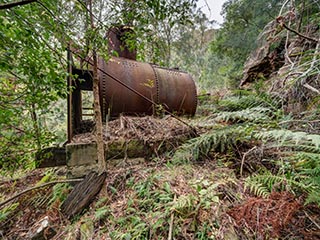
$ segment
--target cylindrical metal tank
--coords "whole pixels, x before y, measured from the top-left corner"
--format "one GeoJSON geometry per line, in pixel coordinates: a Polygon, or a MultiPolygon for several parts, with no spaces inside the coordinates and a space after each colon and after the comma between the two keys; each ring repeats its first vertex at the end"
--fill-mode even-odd
{"type": "Polygon", "coordinates": [[[112,117],[116,117],[121,113],[131,115],[150,115],[156,112],[155,106],[151,103],[105,74],[105,72],[117,78],[123,83],[157,104],[161,105],[167,110],[178,115],[184,114],[191,115],[195,114],[197,104],[196,89],[195,83],[190,75],[181,71],[173,69],[167,69],[147,63],[139,62],[124,58],[112,57],[107,63],[103,58],[99,58],[99,69],[104,70],[98,72],[100,83],[100,101],[102,108],[103,119],[109,112],[112,117]]]}

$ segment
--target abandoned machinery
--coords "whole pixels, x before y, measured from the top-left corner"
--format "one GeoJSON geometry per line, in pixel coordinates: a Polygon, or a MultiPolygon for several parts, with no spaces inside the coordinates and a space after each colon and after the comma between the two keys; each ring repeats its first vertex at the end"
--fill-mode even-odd
{"type": "MultiPolygon", "coordinates": [[[[153,64],[136,61],[136,50],[130,50],[126,45],[124,36],[129,33],[133,33],[132,29],[125,27],[114,27],[109,30],[107,35],[110,53],[117,52],[118,57],[112,57],[107,61],[100,57],[98,59],[98,73],[100,92],[100,102],[103,120],[107,121],[108,117],[115,118],[121,114],[128,115],[151,115],[163,109],[176,115],[188,115],[193,116],[196,110],[197,104],[196,86],[192,78],[188,73],[174,69],[163,68],[153,64]]],[[[88,101],[84,100],[91,94],[92,97],[93,86],[92,71],[81,68],[77,68],[72,64],[73,60],[73,53],[77,57],[72,50],[68,49],[68,71],[69,75],[68,80],[68,89],[72,88],[72,92],[68,96],[68,138],[66,144],[62,147],[53,147],[44,149],[37,154],[38,167],[51,167],[55,166],[66,165],[71,169],[82,166],[83,162],[81,156],[87,161],[88,159],[94,163],[96,158],[95,151],[89,151],[92,147],[92,143],[84,144],[71,143],[73,136],[77,134],[87,132],[92,130],[93,122],[92,120],[93,100],[89,101],[90,106],[87,105],[88,101]],[[72,160],[75,159],[74,164],[72,160]]],[[[90,60],[78,59],[81,62],[86,61],[90,63],[90,60]]],[[[72,173],[75,177],[77,174],[72,173]]]]}
{"type": "MultiPolygon", "coordinates": [[[[153,64],[136,61],[136,50],[130,51],[123,40],[123,36],[133,30],[125,27],[114,27],[107,33],[110,52],[115,51],[119,57],[113,57],[107,61],[100,57],[98,59],[98,76],[100,84],[100,101],[103,121],[106,121],[108,115],[112,118],[119,116],[119,114],[130,115],[153,115],[157,110],[157,106],[160,106],[166,110],[177,115],[194,115],[196,110],[197,100],[196,86],[192,78],[188,73],[174,69],[163,68],[153,64]]],[[[68,141],[70,141],[73,135],[78,133],[83,132],[83,114],[82,99],[81,95],[82,91],[92,91],[92,72],[89,70],[83,70],[70,66],[69,70],[72,74],[77,76],[77,79],[71,79],[68,81],[73,90],[69,97],[68,106],[69,110],[68,115],[68,141]]],[[[71,58],[71,51],[68,56],[71,58]]]]}

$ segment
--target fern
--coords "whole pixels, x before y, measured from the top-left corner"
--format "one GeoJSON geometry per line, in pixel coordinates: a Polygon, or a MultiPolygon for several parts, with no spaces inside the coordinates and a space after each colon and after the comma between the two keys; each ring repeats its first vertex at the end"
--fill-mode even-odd
{"type": "Polygon", "coordinates": [[[301,152],[310,153],[320,154],[320,148],[310,145],[305,144],[305,143],[297,145],[295,144],[285,143],[280,146],[280,145],[276,143],[272,143],[274,144],[268,146],[271,148],[279,148],[279,147],[291,149],[291,150],[292,151],[288,152],[283,151],[283,153],[290,154],[292,155],[294,152],[297,153],[301,152]]]}
{"type": "Polygon", "coordinates": [[[56,184],[53,188],[52,195],[48,203],[49,206],[56,202],[57,200],[60,203],[64,201],[65,199],[66,198],[71,186],[67,183],[59,183],[61,184],[56,184]]]}
{"type": "Polygon", "coordinates": [[[246,179],[245,186],[250,188],[249,189],[255,194],[259,196],[263,196],[264,197],[268,195],[273,191],[277,189],[280,190],[285,190],[292,189],[296,187],[297,187],[304,190],[308,192],[310,192],[313,190],[311,185],[299,181],[300,179],[297,180],[288,178],[286,176],[274,175],[270,173],[264,173],[266,174],[257,175],[249,177],[246,179]]]}
{"type": "Polygon", "coordinates": [[[7,220],[8,216],[9,216],[16,210],[19,205],[19,203],[14,203],[12,204],[7,206],[0,210],[0,222],[5,222],[3,221],[7,220]]]}
{"type": "Polygon", "coordinates": [[[270,194],[270,190],[263,184],[259,182],[255,179],[252,177],[248,177],[246,180],[245,184],[245,188],[250,188],[248,189],[256,195],[256,196],[263,197],[268,197],[270,194]]]}
{"type": "Polygon", "coordinates": [[[209,118],[207,122],[214,126],[213,123],[222,122],[234,123],[234,125],[215,129],[197,138],[190,140],[179,148],[173,157],[173,161],[180,162],[186,162],[202,158],[208,155],[212,151],[225,153],[228,152],[239,151],[241,144],[259,140],[273,150],[272,153],[273,157],[276,155],[281,156],[281,161],[276,161],[280,166],[279,174],[264,173],[246,178],[246,186],[255,194],[259,196],[265,197],[275,190],[289,190],[298,193],[307,193],[306,203],[312,202],[320,204],[320,135],[316,134],[312,134],[302,131],[294,131],[287,129],[273,129],[280,125],[276,122],[281,118],[286,118],[279,109],[281,101],[263,93],[256,95],[245,91],[245,96],[234,96],[219,102],[219,109],[224,111],[215,113],[215,118],[209,118]]]}
{"type": "Polygon", "coordinates": [[[270,96],[266,94],[259,94],[252,93],[248,94],[248,91],[245,96],[236,96],[230,97],[227,99],[221,100],[219,103],[220,109],[224,111],[238,111],[250,108],[259,107],[265,107],[270,109],[275,110],[279,109],[281,101],[279,101],[279,99],[270,96]]]}
{"type": "Polygon", "coordinates": [[[261,122],[270,121],[272,118],[272,110],[268,108],[262,107],[253,107],[255,108],[251,108],[238,111],[230,112],[220,112],[216,118],[214,120],[220,122],[218,121],[235,122],[233,123],[242,122],[261,122]]]}
{"type": "Polygon", "coordinates": [[[310,203],[314,202],[320,205],[320,154],[304,152],[298,152],[292,151],[287,159],[291,165],[286,171],[285,175],[273,175],[269,173],[248,177],[246,180],[246,185],[255,195],[266,197],[273,190],[277,189],[280,190],[288,189],[288,188],[297,192],[302,191],[307,193],[306,203],[310,203]]]}
{"type": "Polygon", "coordinates": [[[301,170],[303,171],[309,169],[316,172],[316,173],[320,174],[320,154],[316,153],[304,152],[295,151],[294,153],[290,153],[288,154],[293,154],[287,158],[292,163],[296,170],[301,170]]]}
{"type": "Polygon", "coordinates": [[[187,216],[193,212],[197,202],[197,198],[192,194],[187,194],[189,195],[183,195],[179,196],[177,200],[173,202],[173,206],[171,207],[171,211],[174,211],[178,213],[182,216],[187,216]]]}
{"type": "Polygon", "coordinates": [[[305,204],[313,203],[317,203],[320,207],[320,193],[319,195],[320,189],[318,189],[318,190],[310,192],[307,197],[305,201],[305,204]]]}
{"type": "Polygon", "coordinates": [[[246,125],[245,127],[241,125],[233,125],[235,126],[230,126],[219,129],[216,129],[204,134],[197,138],[192,139],[187,142],[180,147],[173,156],[172,161],[177,163],[182,162],[188,162],[193,160],[197,160],[204,156],[208,155],[209,151],[225,152],[235,149],[237,145],[251,140],[252,133],[257,125],[246,125]]]}
{"type": "Polygon", "coordinates": [[[310,134],[309,134],[305,132],[295,132],[290,130],[282,129],[276,129],[274,130],[267,131],[265,132],[261,132],[257,134],[256,133],[256,137],[265,141],[277,141],[279,145],[289,144],[293,144],[297,145],[299,144],[312,145],[316,147],[317,149],[320,145],[320,135],[310,134]]]}

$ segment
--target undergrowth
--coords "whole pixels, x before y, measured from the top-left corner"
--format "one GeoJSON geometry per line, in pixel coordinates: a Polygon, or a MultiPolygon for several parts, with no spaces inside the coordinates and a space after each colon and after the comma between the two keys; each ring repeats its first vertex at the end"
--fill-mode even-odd
{"type": "Polygon", "coordinates": [[[255,195],[267,197],[273,191],[289,190],[299,195],[306,194],[305,203],[317,203],[320,207],[320,179],[319,175],[320,171],[320,135],[302,131],[297,131],[283,127],[279,123],[285,119],[286,121],[292,117],[285,115],[280,107],[281,105],[275,99],[264,94],[257,95],[246,91],[243,97],[238,95],[219,101],[221,112],[214,112],[206,118],[208,123],[212,124],[212,129],[199,137],[190,140],[179,148],[173,156],[172,161],[176,163],[183,163],[213,158],[211,152],[222,153],[230,152],[238,157],[238,162],[242,161],[241,166],[246,163],[249,153],[255,148],[264,153],[260,157],[255,159],[255,163],[268,162],[269,169],[265,169],[265,164],[260,164],[262,170],[256,169],[255,174],[251,175],[246,178],[246,185],[255,195]],[[216,124],[224,122],[223,126],[216,124]]]}
{"type": "MultiPolygon", "coordinates": [[[[167,164],[161,164],[154,161],[147,166],[110,169],[105,187],[91,206],[58,230],[56,239],[169,239],[202,239],[259,239],[260,235],[252,228],[238,230],[228,210],[235,209],[233,213],[239,216],[238,209],[242,210],[241,214],[246,214],[247,208],[256,221],[256,211],[261,211],[266,214],[272,212],[273,207],[271,203],[276,203],[275,196],[290,196],[294,194],[296,198],[303,199],[305,204],[314,203],[320,205],[320,135],[307,131],[296,131],[279,122],[293,120],[291,116],[285,115],[280,107],[272,97],[246,92],[243,96],[236,95],[218,102],[213,110],[209,104],[206,117],[206,131],[198,137],[189,140],[179,147],[172,155],[168,154],[159,162],[167,164]],[[241,207],[244,200],[247,204],[245,208],[241,207]]],[[[15,221],[14,214],[20,214],[28,209],[32,211],[41,210],[42,217],[46,214],[58,224],[62,224],[59,208],[71,188],[69,184],[58,184],[53,187],[28,196],[22,205],[15,202],[0,210],[0,219],[11,223],[15,221]]],[[[43,177],[39,177],[35,183],[40,184],[56,179],[55,173],[49,171],[43,177]]],[[[284,204],[288,200],[282,198],[284,204]]]]}

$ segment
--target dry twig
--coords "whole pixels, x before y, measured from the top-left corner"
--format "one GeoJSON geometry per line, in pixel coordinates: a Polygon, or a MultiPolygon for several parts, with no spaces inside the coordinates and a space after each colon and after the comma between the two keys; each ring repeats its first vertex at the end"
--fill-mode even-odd
{"type": "Polygon", "coordinates": [[[255,146],[249,150],[245,153],[244,154],[242,158],[240,170],[240,175],[242,178],[243,168],[244,162],[247,155],[251,152],[257,148],[257,146],[255,146]]]}
{"type": "MultiPolygon", "coordinates": [[[[171,216],[169,229],[168,240],[172,240],[173,225],[174,221],[174,211],[172,211],[171,216]]],[[[176,199],[176,195],[174,195],[174,200],[173,200],[175,203],[176,199]]]]}

